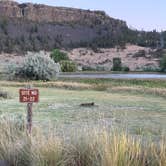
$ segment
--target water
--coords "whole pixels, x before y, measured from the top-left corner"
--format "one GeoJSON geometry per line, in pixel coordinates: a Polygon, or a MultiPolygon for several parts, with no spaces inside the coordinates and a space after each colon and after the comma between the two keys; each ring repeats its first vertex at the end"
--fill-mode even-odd
{"type": "Polygon", "coordinates": [[[83,73],[76,73],[74,74],[60,74],[59,77],[62,78],[103,78],[107,79],[111,78],[116,79],[166,79],[166,74],[145,74],[139,73],[133,74],[129,73],[131,74],[103,74],[95,73],[91,74],[83,73]]]}

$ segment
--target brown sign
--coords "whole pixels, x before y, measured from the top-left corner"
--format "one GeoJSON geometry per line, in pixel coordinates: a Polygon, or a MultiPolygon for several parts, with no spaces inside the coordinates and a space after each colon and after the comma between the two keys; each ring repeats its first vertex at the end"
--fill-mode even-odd
{"type": "Polygon", "coordinates": [[[37,89],[20,89],[19,92],[19,96],[20,102],[25,103],[35,103],[39,102],[39,90],[37,89]]]}

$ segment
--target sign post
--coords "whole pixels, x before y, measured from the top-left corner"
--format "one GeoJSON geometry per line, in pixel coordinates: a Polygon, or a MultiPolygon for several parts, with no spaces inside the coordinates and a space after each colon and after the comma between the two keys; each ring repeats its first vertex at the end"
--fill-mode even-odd
{"type": "Polygon", "coordinates": [[[39,90],[37,89],[33,89],[31,85],[28,85],[26,88],[22,89],[19,90],[19,98],[21,103],[27,103],[27,130],[29,134],[31,134],[32,128],[32,114],[33,116],[32,109],[33,103],[37,103],[39,100],[39,90]]]}

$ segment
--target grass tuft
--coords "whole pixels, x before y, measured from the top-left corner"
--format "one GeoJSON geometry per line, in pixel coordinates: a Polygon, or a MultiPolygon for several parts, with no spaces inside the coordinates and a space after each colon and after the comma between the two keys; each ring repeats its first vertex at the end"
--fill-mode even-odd
{"type": "Polygon", "coordinates": [[[8,121],[4,121],[0,126],[0,160],[4,161],[10,165],[15,166],[39,166],[82,166],[124,166],[122,165],[131,166],[166,166],[166,139],[163,138],[157,143],[152,142],[151,140],[143,141],[143,139],[137,139],[131,136],[124,133],[110,132],[104,128],[100,129],[84,129],[79,132],[71,134],[70,138],[67,140],[62,137],[56,136],[56,132],[51,132],[44,135],[40,128],[36,128],[32,135],[30,136],[26,134],[26,131],[21,131],[8,121]]]}

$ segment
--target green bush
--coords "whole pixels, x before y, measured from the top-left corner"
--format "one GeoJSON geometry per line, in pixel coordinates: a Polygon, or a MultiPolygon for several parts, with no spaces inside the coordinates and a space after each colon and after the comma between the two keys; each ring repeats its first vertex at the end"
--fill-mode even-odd
{"type": "Polygon", "coordinates": [[[75,72],[77,68],[75,63],[71,61],[67,60],[62,61],[60,63],[61,67],[61,71],[64,72],[75,72]]]}
{"type": "Polygon", "coordinates": [[[57,73],[60,71],[60,65],[55,63],[54,62],[50,57],[41,53],[37,53],[33,54],[34,53],[28,53],[31,55],[26,56],[22,64],[18,65],[14,65],[9,68],[12,78],[13,79],[15,78],[29,80],[47,80],[45,81],[51,80],[55,78],[57,73]]]}
{"type": "Polygon", "coordinates": [[[69,59],[66,53],[62,52],[58,49],[54,49],[51,54],[50,56],[54,61],[55,63],[59,62],[63,60],[69,60],[69,59]]]}
{"type": "Polygon", "coordinates": [[[160,69],[159,68],[154,66],[155,67],[151,66],[145,66],[142,70],[142,71],[147,72],[160,72],[160,69]]]}
{"type": "Polygon", "coordinates": [[[160,61],[160,64],[161,72],[166,72],[166,54],[164,54],[160,61]]]}
{"type": "Polygon", "coordinates": [[[121,71],[122,69],[122,67],[121,58],[120,58],[116,57],[118,58],[113,58],[113,66],[112,70],[115,71],[121,71]]]}
{"type": "Polygon", "coordinates": [[[129,72],[130,70],[130,68],[126,66],[124,66],[123,68],[122,66],[122,71],[129,72]]]}

